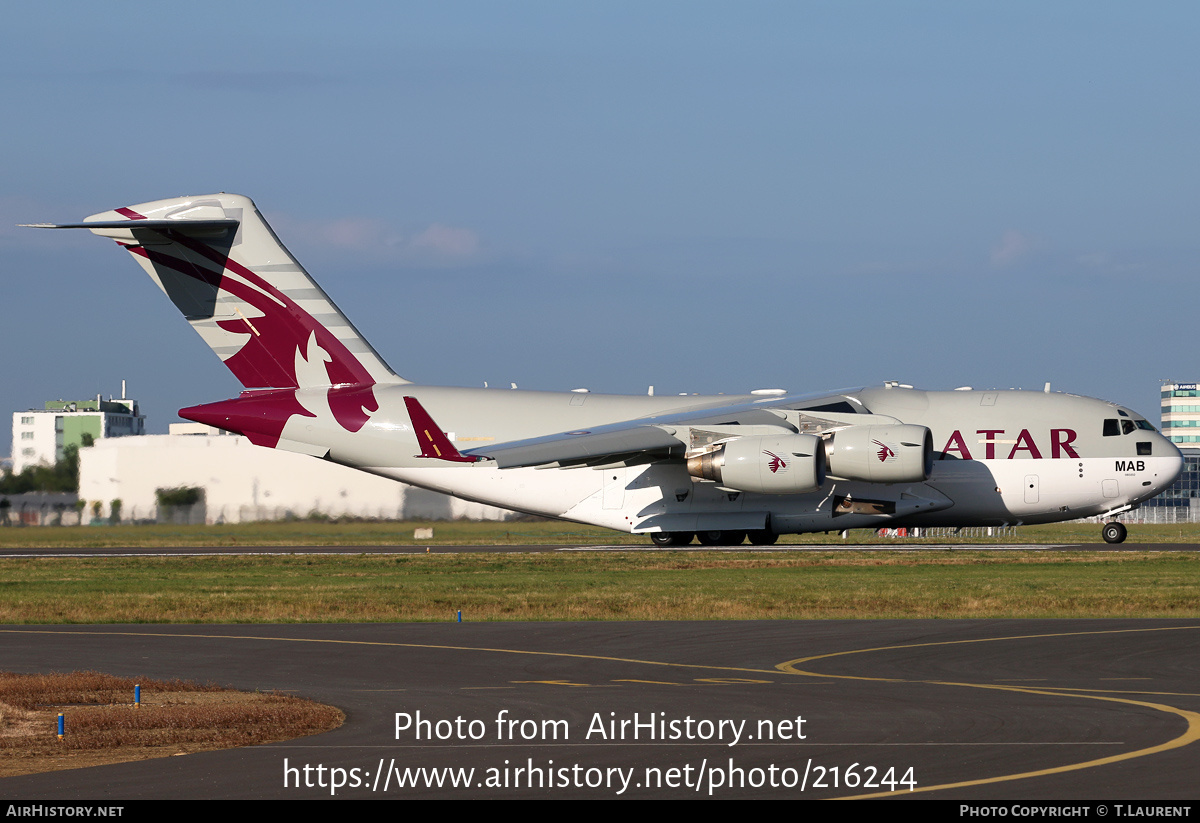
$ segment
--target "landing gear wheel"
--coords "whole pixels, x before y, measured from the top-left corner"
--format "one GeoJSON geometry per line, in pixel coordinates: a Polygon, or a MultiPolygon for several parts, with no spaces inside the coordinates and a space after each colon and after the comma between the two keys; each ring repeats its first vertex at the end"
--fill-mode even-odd
{"type": "Polygon", "coordinates": [[[748,532],[748,537],[751,544],[756,545],[773,545],[777,542],[779,535],[767,529],[761,530],[752,530],[748,532]]]}
{"type": "Polygon", "coordinates": [[[1104,525],[1102,531],[1102,535],[1105,542],[1111,544],[1118,544],[1125,541],[1127,534],[1127,529],[1121,522],[1109,522],[1104,525]]]}
{"type": "Polygon", "coordinates": [[[724,546],[739,545],[745,540],[746,532],[736,531],[717,531],[702,531],[697,534],[697,538],[702,545],[715,546],[724,546]]]}
{"type": "Polygon", "coordinates": [[[684,546],[690,544],[693,538],[693,533],[677,532],[658,532],[650,535],[652,541],[656,546],[667,547],[684,546]]]}

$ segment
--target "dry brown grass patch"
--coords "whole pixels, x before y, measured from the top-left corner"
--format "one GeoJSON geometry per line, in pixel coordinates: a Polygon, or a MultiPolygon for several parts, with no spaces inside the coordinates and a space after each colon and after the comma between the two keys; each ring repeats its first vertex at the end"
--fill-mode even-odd
{"type": "Polygon", "coordinates": [[[152,758],[286,740],[337,728],[345,719],[337,708],[278,693],[250,693],[181,681],[118,678],[94,672],[78,672],[67,674],[23,675],[0,672],[0,777],[152,758]],[[57,738],[57,714],[65,714],[66,734],[62,741],[57,738]],[[134,684],[142,686],[142,705],[136,708],[132,705],[134,684]]]}

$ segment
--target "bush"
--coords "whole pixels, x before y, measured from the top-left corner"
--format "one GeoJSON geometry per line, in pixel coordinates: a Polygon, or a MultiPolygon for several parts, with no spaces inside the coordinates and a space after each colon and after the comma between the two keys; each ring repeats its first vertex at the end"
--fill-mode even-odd
{"type": "Polygon", "coordinates": [[[165,488],[156,490],[156,497],[158,505],[163,507],[174,506],[191,506],[196,504],[201,498],[203,490],[197,487],[181,487],[165,488]]]}

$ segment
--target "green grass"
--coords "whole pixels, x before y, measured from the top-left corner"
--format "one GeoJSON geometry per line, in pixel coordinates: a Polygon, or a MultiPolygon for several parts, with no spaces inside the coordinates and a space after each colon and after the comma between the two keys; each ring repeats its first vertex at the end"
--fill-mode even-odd
{"type": "Polygon", "coordinates": [[[558,522],[539,521],[502,523],[469,521],[405,522],[381,521],[335,521],[297,520],[206,526],[164,525],[0,528],[0,548],[78,548],[191,546],[196,547],[362,546],[489,545],[545,544],[571,542],[594,544],[622,542],[647,545],[649,539],[598,528],[558,522]],[[417,541],[413,539],[414,530],[423,527],[435,528],[435,540],[417,541]]]}
{"type": "Polygon", "coordinates": [[[367,555],[333,556],[50,559],[0,559],[0,623],[303,622],[448,621],[462,608],[465,620],[667,620],[835,618],[1200,617],[1200,553],[1069,553],[979,551],[966,548],[950,552],[825,552],[781,553],[653,552],[367,555]]]}
{"type": "MultiPolygon", "coordinates": [[[[986,544],[1100,542],[1098,524],[1074,523],[1022,528],[1003,538],[936,538],[960,546],[948,551],[887,551],[913,543],[855,530],[845,542],[837,534],[784,537],[779,544],[807,547],[805,552],[735,553],[650,551],[648,538],[560,522],[329,522],[297,521],[218,526],[139,526],[0,529],[0,547],[62,548],[156,546],[274,547],[340,545],[418,547],[456,545],[628,545],[637,552],[439,553],[396,556],[337,556],[0,559],[0,623],[307,622],[444,621],[462,609],[466,620],[657,620],[942,617],[1200,617],[1200,552],[1011,552],[983,549],[986,544]],[[820,545],[877,545],[880,550],[820,551],[820,545]],[[413,530],[432,526],[434,540],[414,541],[413,530]]],[[[1188,525],[1131,526],[1131,542],[1200,542],[1200,527],[1188,525]]]]}
{"type": "MultiPolygon", "coordinates": [[[[650,546],[647,536],[625,534],[601,528],[554,521],[519,521],[503,523],[460,521],[415,522],[327,522],[302,520],[207,526],[150,525],[144,526],[24,527],[0,528],[0,548],[77,548],[186,546],[207,547],[288,546],[400,546],[561,544],[650,546]],[[414,528],[433,527],[434,540],[413,540],[414,528]]],[[[1023,526],[1001,540],[975,537],[935,538],[938,543],[984,544],[993,543],[1101,543],[1100,526],[1094,523],[1067,523],[1044,526],[1023,526]]],[[[1200,542],[1200,524],[1130,526],[1130,542],[1200,542]]],[[[781,538],[780,545],[842,545],[847,542],[883,545],[903,545],[906,541],[876,537],[872,530],[853,530],[848,542],[833,534],[788,535],[781,538]]]]}

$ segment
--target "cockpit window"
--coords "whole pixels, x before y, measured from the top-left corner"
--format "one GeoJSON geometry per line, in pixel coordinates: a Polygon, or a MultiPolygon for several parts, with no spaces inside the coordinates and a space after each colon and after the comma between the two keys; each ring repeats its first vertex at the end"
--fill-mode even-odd
{"type": "Polygon", "coordinates": [[[1134,420],[1128,419],[1105,419],[1103,426],[1103,437],[1113,436],[1126,435],[1134,432],[1138,430],[1156,431],[1152,424],[1143,419],[1134,420]]]}

